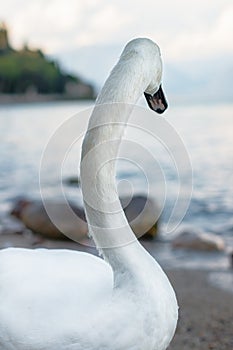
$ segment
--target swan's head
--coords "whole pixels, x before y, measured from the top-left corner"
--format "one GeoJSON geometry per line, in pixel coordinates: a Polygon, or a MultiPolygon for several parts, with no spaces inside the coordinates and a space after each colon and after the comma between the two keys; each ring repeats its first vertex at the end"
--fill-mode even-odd
{"type": "Polygon", "coordinates": [[[143,62],[147,67],[147,79],[149,83],[144,92],[145,97],[150,108],[156,112],[160,114],[164,112],[167,109],[168,105],[161,86],[162,74],[162,63],[160,50],[157,44],[151,40],[146,38],[138,38],[130,41],[126,46],[121,56],[124,59],[126,59],[136,55],[140,56],[143,60],[143,62]]]}

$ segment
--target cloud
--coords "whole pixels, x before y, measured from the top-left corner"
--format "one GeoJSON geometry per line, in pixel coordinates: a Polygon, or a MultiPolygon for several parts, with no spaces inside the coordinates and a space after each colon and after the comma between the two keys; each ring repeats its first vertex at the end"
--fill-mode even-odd
{"type": "Polygon", "coordinates": [[[9,0],[1,5],[1,16],[10,24],[14,44],[18,46],[27,39],[31,45],[45,48],[48,53],[54,53],[63,50],[85,46],[123,44],[130,39],[137,36],[149,36],[160,44],[168,57],[176,59],[202,54],[214,54],[219,50],[230,51],[233,26],[232,15],[233,4],[228,0],[214,0],[210,1],[196,0],[179,0],[175,1],[169,0],[158,1],[154,0],[145,0],[137,3],[133,0],[113,2],[106,0],[53,0],[9,0]]]}
{"type": "Polygon", "coordinates": [[[208,57],[228,55],[233,55],[233,49],[232,45],[230,41],[233,35],[233,4],[230,4],[220,12],[217,18],[212,23],[208,23],[208,27],[205,31],[201,28],[198,28],[189,32],[182,33],[176,37],[174,41],[171,42],[170,48],[168,48],[170,56],[173,60],[191,60],[194,58],[200,59],[201,56],[204,60],[207,56],[208,57]]]}

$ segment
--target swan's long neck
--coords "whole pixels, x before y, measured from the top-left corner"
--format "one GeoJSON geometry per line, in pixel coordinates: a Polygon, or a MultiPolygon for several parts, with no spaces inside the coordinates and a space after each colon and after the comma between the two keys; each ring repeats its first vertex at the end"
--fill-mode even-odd
{"type": "Polygon", "coordinates": [[[148,74],[142,69],[145,69],[143,63],[139,57],[133,58],[121,59],[115,67],[106,82],[98,98],[89,122],[88,130],[85,137],[82,148],[81,177],[82,189],[86,214],[90,233],[93,237],[98,249],[102,251],[104,257],[112,266],[119,265],[119,259],[124,264],[124,259],[128,259],[124,253],[127,246],[138,245],[137,241],[134,234],[129,226],[118,197],[115,179],[115,161],[117,158],[119,146],[124,129],[134,104],[145,90],[149,82],[147,78],[148,74]]]}

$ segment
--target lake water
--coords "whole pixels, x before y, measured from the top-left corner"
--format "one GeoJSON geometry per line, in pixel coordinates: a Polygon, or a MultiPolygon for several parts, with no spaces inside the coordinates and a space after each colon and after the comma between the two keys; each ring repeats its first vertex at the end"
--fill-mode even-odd
{"type": "MultiPolygon", "coordinates": [[[[180,225],[187,225],[213,232],[223,236],[228,245],[233,246],[232,234],[233,230],[233,139],[232,135],[233,125],[233,105],[205,105],[201,106],[184,106],[172,107],[165,115],[166,120],[178,134],[183,141],[191,161],[193,174],[193,191],[189,207],[180,225]]],[[[90,107],[93,103],[60,102],[50,103],[19,105],[4,105],[0,107],[0,137],[1,141],[0,156],[0,223],[9,211],[16,196],[22,195],[36,198],[40,196],[39,178],[40,162],[46,145],[58,127],[73,115],[90,107]]],[[[176,199],[176,193],[179,188],[176,165],[167,151],[165,147],[152,142],[153,140],[149,137],[137,135],[135,139],[146,143],[149,151],[158,159],[159,171],[148,156],[148,165],[144,163],[146,170],[150,175],[150,181],[158,202],[162,199],[161,194],[156,195],[156,188],[160,187],[161,178],[165,179],[166,193],[161,220],[163,228],[170,215],[176,199]]],[[[148,188],[148,177],[133,163],[124,159],[118,163],[118,171],[119,191],[123,193],[130,192],[144,193],[148,188]]],[[[56,151],[55,149],[50,162],[45,170],[43,180],[44,192],[50,197],[59,197],[61,193],[59,178],[56,173],[56,151]]],[[[62,172],[58,175],[64,179],[78,174],[80,142],[72,146],[72,151],[65,154],[62,172]]],[[[63,185],[63,192],[68,197],[80,201],[80,189],[63,185]]],[[[188,184],[190,192],[190,179],[184,178],[181,184],[184,188],[188,184]]],[[[147,159],[144,155],[139,152],[135,151],[141,159],[147,159]]],[[[89,110],[82,118],[88,118],[89,110]]]]}

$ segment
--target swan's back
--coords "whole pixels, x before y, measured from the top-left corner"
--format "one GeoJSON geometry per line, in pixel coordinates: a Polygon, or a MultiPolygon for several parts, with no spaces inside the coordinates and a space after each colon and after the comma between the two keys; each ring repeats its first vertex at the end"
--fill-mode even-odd
{"type": "MultiPolygon", "coordinates": [[[[17,350],[21,350],[20,343],[24,341],[24,335],[28,339],[32,338],[34,345],[37,335],[43,334],[44,338],[42,342],[46,344],[45,340],[57,343],[55,338],[65,334],[69,334],[71,329],[79,329],[83,318],[103,303],[111,297],[113,286],[113,279],[111,267],[101,259],[89,254],[73,251],[36,249],[38,250],[16,249],[7,249],[0,252],[0,332],[0,343],[4,338],[4,349],[11,349],[12,344],[18,340],[17,350]],[[6,338],[9,338],[9,347],[6,347],[6,338]]],[[[22,349],[27,350],[26,344],[22,349]]]]}
{"type": "Polygon", "coordinates": [[[141,285],[140,281],[125,281],[126,288],[113,289],[113,275],[110,266],[99,258],[85,253],[62,250],[48,250],[7,249],[0,252],[0,348],[6,350],[95,350],[100,349],[123,350],[142,350],[141,345],[146,350],[160,350],[165,348],[174,332],[174,324],[177,318],[177,307],[174,293],[165,275],[155,261],[148,254],[148,266],[144,264],[145,270],[145,275],[149,277],[146,286],[141,285]],[[149,272],[152,267],[153,273],[149,272]]]}

